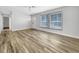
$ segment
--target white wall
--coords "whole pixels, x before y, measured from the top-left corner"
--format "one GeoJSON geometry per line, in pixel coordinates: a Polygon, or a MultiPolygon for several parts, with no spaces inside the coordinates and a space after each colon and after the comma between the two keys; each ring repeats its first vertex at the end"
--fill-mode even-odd
{"type": "Polygon", "coordinates": [[[12,24],[12,30],[14,31],[18,30],[29,29],[31,26],[31,17],[28,15],[22,14],[17,12],[13,12],[15,13],[12,13],[12,18],[11,23],[12,21],[11,26],[12,24]]]}
{"type": "Polygon", "coordinates": [[[39,14],[37,14],[32,16],[32,20],[33,24],[32,23],[33,28],[40,30],[47,31],[48,32],[55,33],[68,36],[72,37],[79,38],[79,24],[78,26],[79,22],[79,7],[75,7],[77,6],[73,7],[68,7],[58,8],[54,10],[49,11],[39,14]],[[55,12],[56,11],[63,11],[63,30],[56,30],[48,29],[40,28],[38,24],[39,24],[38,19],[37,17],[42,14],[55,12]]]}
{"type": "Polygon", "coordinates": [[[73,7],[68,7],[64,8],[64,14],[63,19],[64,17],[63,21],[64,19],[64,26],[63,31],[64,29],[63,33],[77,37],[79,37],[79,30],[78,32],[79,26],[78,27],[79,19],[79,7],[75,7],[77,6],[73,7]]]}

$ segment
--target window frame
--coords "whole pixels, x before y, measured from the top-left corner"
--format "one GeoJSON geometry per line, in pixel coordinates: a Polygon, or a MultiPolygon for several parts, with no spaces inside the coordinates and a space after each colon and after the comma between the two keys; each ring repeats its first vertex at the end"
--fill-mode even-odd
{"type": "Polygon", "coordinates": [[[39,27],[42,28],[55,30],[63,30],[63,11],[58,11],[54,12],[45,14],[39,15],[39,27]],[[61,14],[61,22],[60,20],[61,24],[61,28],[53,28],[49,27],[51,26],[51,16],[56,14],[61,14]],[[44,27],[40,26],[40,16],[47,16],[48,18],[48,23],[47,27],[44,27]]]}
{"type": "Polygon", "coordinates": [[[49,23],[49,19],[48,14],[42,14],[44,15],[40,15],[39,18],[39,27],[42,28],[48,28],[49,26],[48,27],[49,23]],[[41,21],[40,20],[42,16],[47,16],[47,21],[48,19],[47,23],[47,27],[40,26],[41,21]]]}
{"type": "MultiPolygon", "coordinates": [[[[55,30],[63,30],[63,16],[63,12],[61,11],[57,11],[59,12],[55,12],[51,14],[49,14],[49,24],[49,28],[55,30]],[[61,21],[60,21],[62,24],[61,23],[61,28],[59,29],[60,28],[55,28],[51,27],[53,28],[50,27],[51,25],[51,16],[56,14],[61,14],[61,21]]],[[[54,21],[53,20],[53,22],[54,22],[54,21]]],[[[55,22],[56,22],[56,21],[55,20],[55,22]]]]}

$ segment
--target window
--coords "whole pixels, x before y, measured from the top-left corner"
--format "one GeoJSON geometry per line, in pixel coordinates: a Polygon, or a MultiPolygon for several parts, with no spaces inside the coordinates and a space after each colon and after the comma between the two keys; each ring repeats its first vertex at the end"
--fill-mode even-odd
{"type": "Polygon", "coordinates": [[[48,27],[48,16],[47,15],[44,15],[40,16],[40,27],[48,27]]]}
{"type": "Polygon", "coordinates": [[[63,25],[62,24],[62,12],[57,12],[52,14],[42,15],[40,17],[40,27],[44,27],[57,30],[61,30],[63,25]]]}
{"type": "Polygon", "coordinates": [[[62,14],[60,13],[56,13],[58,14],[54,14],[49,17],[51,17],[50,20],[50,28],[55,29],[62,29],[62,14]]]}

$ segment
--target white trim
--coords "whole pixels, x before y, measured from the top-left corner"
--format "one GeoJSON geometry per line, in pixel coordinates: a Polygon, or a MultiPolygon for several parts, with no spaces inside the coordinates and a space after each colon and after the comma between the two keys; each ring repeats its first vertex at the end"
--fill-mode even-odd
{"type": "Polygon", "coordinates": [[[24,30],[25,29],[30,29],[30,27],[26,28],[22,28],[12,29],[12,31],[24,30]]]}
{"type": "Polygon", "coordinates": [[[34,29],[43,31],[51,33],[55,33],[56,34],[65,36],[77,39],[79,39],[79,36],[76,36],[68,34],[56,32],[51,31],[53,32],[45,30],[43,30],[38,28],[34,28],[34,29]]]}
{"type": "Polygon", "coordinates": [[[79,39],[79,36],[69,35],[71,34],[60,33],[54,32],[52,33],[56,33],[56,34],[65,36],[73,38],[79,39]]]}

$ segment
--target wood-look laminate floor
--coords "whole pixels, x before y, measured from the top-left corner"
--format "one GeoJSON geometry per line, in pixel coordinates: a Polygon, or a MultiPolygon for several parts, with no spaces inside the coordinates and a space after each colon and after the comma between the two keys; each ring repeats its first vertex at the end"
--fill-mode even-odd
{"type": "Polygon", "coordinates": [[[55,52],[60,53],[58,52],[63,53],[67,52],[74,53],[78,53],[79,51],[79,40],[77,39],[75,39],[67,37],[54,34],[44,32],[36,30],[21,30],[23,31],[9,32],[2,32],[2,34],[0,34],[0,52],[3,53],[27,53],[25,52],[30,53],[50,53],[54,52],[55,54],[55,52]]]}

